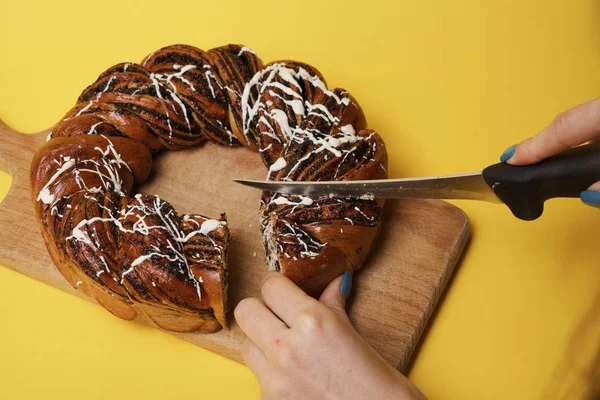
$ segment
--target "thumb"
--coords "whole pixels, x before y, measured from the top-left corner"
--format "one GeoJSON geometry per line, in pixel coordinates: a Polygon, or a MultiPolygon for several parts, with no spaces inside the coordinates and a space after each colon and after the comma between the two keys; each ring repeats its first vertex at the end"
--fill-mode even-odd
{"type": "Polygon", "coordinates": [[[558,154],[566,149],[600,138],[600,97],[593,100],[575,107],[558,115],[550,124],[535,136],[527,139],[517,145],[512,146],[505,150],[501,157],[501,162],[507,162],[514,165],[527,165],[539,162],[546,158],[558,154]]]}
{"type": "Polygon", "coordinates": [[[350,294],[352,283],[352,271],[345,271],[343,275],[335,279],[329,284],[321,295],[319,301],[326,305],[336,313],[341,318],[349,321],[345,310],[346,300],[350,294]]]}

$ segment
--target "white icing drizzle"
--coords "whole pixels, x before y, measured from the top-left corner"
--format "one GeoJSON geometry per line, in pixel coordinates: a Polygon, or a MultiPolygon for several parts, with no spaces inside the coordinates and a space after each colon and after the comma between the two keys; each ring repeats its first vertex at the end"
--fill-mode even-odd
{"type": "Polygon", "coordinates": [[[204,74],[212,96],[214,98],[216,97],[214,89],[211,82],[211,79],[213,79],[217,85],[218,86],[222,89],[222,87],[219,82],[215,75],[212,73],[211,66],[206,64],[202,65],[205,69],[204,74]]]}
{"type": "MultiPolygon", "coordinates": [[[[291,201],[286,197],[280,194],[279,197],[272,198],[268,204],[283,205],[293,205],[292,209],[287,213],[289,214],[293,213],[299,206],[311,206],[314,202],[311,198],[304,196],[300,196],[302,195],[296,196],[301,200],[297,202],[291,201]]],[[[277,194],[273,196],[275,197],[277,194]]]]}
{"type": "Polygon", "coordinates": [[[294,166],[290,169],[288,173],[282,180],[289,180],[289,176],[301,165],[301,163],[311,157],[311,153],[307,153],[307,154],[299,159],[294,166]]]}
{"type": "MultiPolygon", "coordinates": [[[[323,104],[311,104],[307,101],[302,102],[301,86],[297,80],[305,80],[321,90],[325,95],[335,100],[338,104],[349,105],[351,101],[349,97],[345,96],[341,97],[335,92],[327,89],[324,82],[316,75],[312,75],[301,67],[296,71],[288,67],[283,63],[275,63],[257,72],[245,86],[242,95],[241,105],[242,109],[243,132],[246,137],[253,121],[260,111],[267,109],[258,97],[250,99],[252,89],[256,88],[259,97],[267,88],[269,94],[282,100],[286,105],[290,106],[295,114],[304,117],[306,109],[310,112],[306,115],[314,114],[324,118],[328,118],[330,122],[337,122],[337,120],[323,104]],[[295,90],[274,80],[277,76],[298,90],[295,90]],[[276,89],[293,98],[291,100],[285,98],[272,89],[276,89]],[[315,112],[320,110],[322,114],[315,112]]],[[[291,136],[287,116],[283,110],[278,110],[284,113],[285,121],[280,112],[272,111],[270,116],[278,123],[283,132],[291,136]]],[[[273,102],[267,101],[267,106],[271,107],[273,102]]]]}
{"type": "Polygon", "coordinates": [[[186,242],[193,237],[199,234],[206,235],[219,228],[226,225],[226,221],[221,221],[214,219],[206,219],[201,225],[199,230],[191,232],[183,238],[176,238],[175,240],[185,243],[186,242]]]}
{"type": "Polygon", "coordinates": [[[173,92],[169,90],[171,98],[180,106],[184,116],[184,118],[188,127],[188,132],[189,130],[191,134],[191,126],[190,121],[187,114],[187,109],[185,105],[179,97],[173,92]]]}
{"type": "Polygon", "coordinates": [[[243,46],[240,51],[237,55],[238,57],[242,55],[245,52],[249,52],[253,54],[257,54],[254,51],[249,48],[245,46],[243,46]]]}
{"type": "Polygon", "coordinates": [[[269,168],[269,173],[280,171],[282,169],[287,165],[286,161],[283,157],[279,157],[269,168]]]}
{"type": "Polygon", "coordinates": [[[109,273],[110,273],[110,269],[107,264],[106,261],[102,255],[99,256],[99,257],[101,261],[104,266],[106,272],[109,273]]]}
{"type": "MultiPolygon", "coordinates": [[[[291,233],[280,234],[275,242],[278,248],[280,253],[284,253],[281,244],[295,244],[295,242],[282,241],[280,238],[291,237],[305,249],[299,253],[301,257],[310,257],[312,258],[318,256],[318,253],[316,252],[327,245],[327,243],[320,243],[315,240],[309,235],[304,231],[298,227],[293,227],[287,220],[282,220],[290,232],[291,233]],[[304,236],[309,242],[308,244],[303,238],[304,236]]],[[[288,254],[288,258],[290,258],[288,254]]]]}
{"type": "Polygon", "coordinates": [[[171,81],[174,78],[178,78],[182,82],[186,84],[194,93],[196,90],[192,83],[183,76],[187,71],[198,68],[196,65],[189,65],[181,66],[175,63],[173,66],[174,69],[179,69],[179,72],[170,74],[161,74],[157,75],[157,79],[163,79],[166,75],[166,82],[173,88],[174,92],[177,92],[176,87],[171,81]]]}
{"type": "MultiPolygon", "coordinates": [[[[186,106],[177,93],[177,89],[175,85],[171,80],[175,78],[188,85],[191,90],[195,92],[195,88],[191,82],[182,76],[188,71],[197,67],[194,65],[187,65],[180,68],[180,71],[172,74],[151,73],[149,76],[155,89],[156,95],[161,99],[165,99],[161,92],[161,87],[165,89],[169,94],[170,98],[180,107],[188,128],[188,132],[191,132],[191,124],[188,115],[186,106]],[[161,86],[160,82],[164,82],[169,85],[171,89],[165,85],[161,86]]],[[[172,129],[168,110],[166,110],[167,122],[170,132],[170,136],[172,136],[172,129]]],[[[178,115],[180,114],[173,108],[174,112],[178,115]]]]}
{"type": "Polygon", "coordinates": [[[343,164],[344,164],[345,160],[357,149],[354,147],[349,150],[343,150],[343,154],[344,152],[345,154],[341,161],[338,165],[336,169],[336,171],[333,178],[334,180],[337,178],[340,168],[343,164]]]}
{"type": "MultiPolygon", "coordinates": [[[[345,143],[350,143],[352,144],[361,139],[353,133],[342,133],[342,135],[336,137],[330,136],[323,138],[316,138],[310,134],[308,137],[314,143],[321,146],[313,151],[315,153],[319,153],[325,150],[329,151],[337,157],[341,157],[343,153],[336,148],[345,143]]],[[[354,131],[352,128],[352,132],[354,131]]]]}
{"type": "Polygon", "coordinates": [[[105,122],[103,121],[101,121],[91,126],[89,131],[87,133],[88,135],[97,133],[95,128],[105,122]]]}
{"type": "MultiPolygon", "coordinates": [[[[83,108],[75,115],[78,116],[79,116],[90,108],[94,103],[94,101],[92,100],[83,108]]],[[[69,118],[65,119],[66,120],[69,118]]]]}
{"type": "Polygon", "coordinates": [[[270,150],[272,147],[272,143],[270,144],[266,147],[262,149],[259,149],[259,152],[264,152],[270,150]]]}
{"type": "Polygon", "coordinates": [[[371,221],[374,220],[375,217],[368,217],[359,207],[355,206],[354,209],[363,216],[367,219],[371,221]]]}
{"type": "Polygon", "coordinates": [[[166,115],[167,125],[169,129],[169,137],[171,138],[173,135],[173,130],[170,121],[170,116],[168,110],[166,110],[166,115]]]}
{"type": "Polygon", "coordinates": [[[39,193],[37,197],[37,201],[41,201],[45,204],[51,204],[55,201],[55,196],[51,193],[49,189],[56,179],[66,171],[75,165],[75,159],[68,157],[64,157],[60,167],[55,173],[48,181],[39,193]]]}
{"type": "Polygon", "coordinates": [[[153,51],[150,55],[148,55],[142,65],[143,66],[145,66],[147,63],[158,50],[153,51]]]}
{"type": "Polygon", "coordinates": [[[300,195],[296,197],[299,197],[301,201],[299,202],[293,202],[291,201],[287,198],[282,195],[271,201],[273,203],[279,205],[285,204],[292,205],[305,205],[309,206],[313,204],[313,200],[311,198],[300,195]]]}
{"type": "Polygon", "coordinates": [[[102,91],[103,93],[107,92],[110,86],[111,82],[115,79],[115,75],[113,73],[109,79],[105,87],[102,91]]]}

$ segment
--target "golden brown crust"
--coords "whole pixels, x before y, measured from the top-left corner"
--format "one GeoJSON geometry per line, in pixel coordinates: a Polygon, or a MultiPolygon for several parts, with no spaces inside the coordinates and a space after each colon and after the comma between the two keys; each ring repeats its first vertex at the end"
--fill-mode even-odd
{"type": "Polygon", "coordinates": [[[248,137],[242,134],[242,111],[241,102],[246,83],[250,81],[257,72],[263,68],[262,60],[250,49],[243,46],[230,44],[212,49],[207,52],[209,58],[217,76],[219,76],[227,96],[229,104],[228,110],[230,127],[235,135],[242,144],[254,150],[256,149],[257,141],[257,137],[248,137]]]}
{"type": "MultiPolygon", "coordinates": [[[[80,95],[77,103],[55,127],[48,142],[36,153],[31,165],[31,189],[37,215],[51,258],[70,284],[95,299],[116,316],[130,320],[141,320],[167,330],[186,332],[213,332],[227,325],[227,245],[229,234],[225,215],[215,219],[197,215],[179,216],[170,204],[156,196],[134,195],[131,188],[147,179],[152,165],[152,154],[165,149],[184,149],[209,139],[228,146],[242,145],[258,152],[269,171],[269,180],[344,180],[387,178],[387,155],[383,141],[375,131],[368,130],[365,116],[357,101],[344,89],[329,89],[318,69],[300,62],[285,60],[264,65],[258,56],[246,46],[230,45],[204,51],[191,46],[175,45],[157,50],[139,63],[121,63],[108,69],[80,95]]],[[[346,270],[359,270],[373,246],[381,228],[382,202],[371,200],[287,196],[264,192],[261,202],[261,225],[269,268],[280,271],[313,295],[318,295],[330,281],[346,270]]]]}

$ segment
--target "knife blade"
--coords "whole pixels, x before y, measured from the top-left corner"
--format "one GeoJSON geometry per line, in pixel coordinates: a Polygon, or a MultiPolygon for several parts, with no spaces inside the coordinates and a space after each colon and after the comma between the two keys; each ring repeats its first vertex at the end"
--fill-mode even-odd
{"type": "Polygon", "coordinates": [[[579,197],[580,193],[596,182],[600,181],[600,141],[571,148],[559,154],[532,165],[524,166],[515,166],[503,163],[495,164],[485,168],[482,172],[421,178],[372,180],[360,181],[300,181],[296,182],[282,181],[251,181],[236,179],[235,182],[255,188],[274,192],[307,196],[336,196],[368,199],[379,198],[465,199],[480,200],[495,203],[504,203],[517,218],[524,220],[534,220],[542,215],[545,201],[552,198],[564,197],[569,198],[579,197]]]}
{"type": "Polygon", "coordinates": [[[259,181],[235,179],[237,183],[255,188],[278,193],[317,197],[350,197],[367,199],[380,198],[387,198],[391,199],[404,198],[439,199],[465,199],[480,200],[495,203],[503,203],[485,181],[481,172],[474,173],[418,178],[346,181],[301,181],[297,182],[277,181],[259,181]]]}

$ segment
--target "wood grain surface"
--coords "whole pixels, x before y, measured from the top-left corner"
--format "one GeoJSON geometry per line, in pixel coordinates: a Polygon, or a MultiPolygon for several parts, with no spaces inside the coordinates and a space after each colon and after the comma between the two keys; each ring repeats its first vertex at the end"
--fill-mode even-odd
{"type": "MultiPolygon", "coordinates": [[[[400,370],[405,369],[464,248],[468,236],[469,224],[466,215],[459,209],[441,201],[403,200],[387,202],[382,233],[375,249],[364,268],[356,275],[349,310],[350,317],[357,329],[375,349],[400,370]]],[[[233,240],[229,244],[230,310],[244,297],[259,296],[261,278],[267,271],[260,237],[258,213],[260,192],[233,183],[232,178],[265,179],[266,170],[258,155],[244,148],[226,148],[209,142],[199,147],[179,152],[164,152],[155,156],[152,176],[138,191],[158,194],[173,205],[179,213],[195,212],[214,217],[226,211],[233,240]]],[[[47,253],[38,224],[35,218],[29,188],[29,163],[35,151],[40,147],[49,131],[28,135],[15,132],[0,121],[0,168],[12,174],[12,186],[0,206],[0,263],[36,279],[81,297],[86,297],[70,286],[58,272],[47,253]]],[[[230,328],[214,334],[173,334],[186,340],[235,360],[241,361],[240,347],[245,335],[234,322],[230,311],[230,328]]]]}

